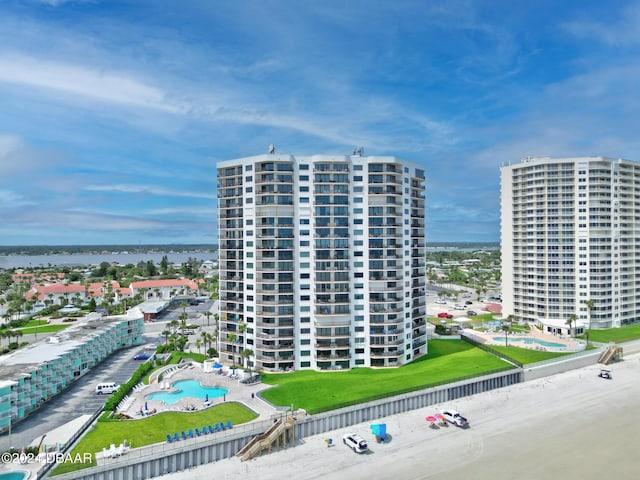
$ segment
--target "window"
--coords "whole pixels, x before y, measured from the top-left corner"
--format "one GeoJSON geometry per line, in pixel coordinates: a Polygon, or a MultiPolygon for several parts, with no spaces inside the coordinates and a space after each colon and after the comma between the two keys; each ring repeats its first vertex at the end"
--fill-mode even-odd
{"type": "Polygon", "coordinates": [[[363,166],[361,165],[354,165],[353,168],[354,171],[361,171],[363,170],[363,166]]]}
{"type": "Polygon", "coordinates": [[[363,177],[359,175],[358,176],[354,176],[354,181],[360,182],[358,181],[363,181],[363,177]]]}
{"type": "Polygon", "coordinates": [[[307,175],[300,175],[299,180],[302,181],[309,181],[309,176],[307,175]]]}
{"type": "Polygon", "coordinates": [[[300,186],[300,192],[309,192],[309,187],[307,186],[300,186]]]}
{"type": "Polygon", "coordinates": [[[252,171],[253,166],[251,165],[246,165],[245,167],[245,171],[252,171]]]}
{"type": "Polygon", "coordinates": [[[307,164],[300,164],[299,167],[300,170],[309,170],[309,165],[307,164]]]}

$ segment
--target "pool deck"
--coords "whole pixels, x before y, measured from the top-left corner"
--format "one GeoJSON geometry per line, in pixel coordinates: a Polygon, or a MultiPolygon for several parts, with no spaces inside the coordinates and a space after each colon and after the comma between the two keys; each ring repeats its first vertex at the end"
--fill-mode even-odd
{"type": "MultiPolygon", "coordinates": [[[[536,328],[532,328],[529,332],[525,333],[515,332],[509,333],[507,343],[511,339],[515,341],[518,339],[528,339],[554,343],[564,345],[561,347],[553,347],[536,344],[527,344],[523,342],[513,342],[513,346],[535,350],[554,352],[576,352],[584,349],[584,345],[575,339],[562,336],[556,336],[542,332],[536,328]]],[[[484,332],[471,329],[465,329],[465,333],[469,334],[478,340],[489,345],[504,345],[504,341],[497,341],[492,337],[499,336],[504,338],[505,332],[500,330],[484,332]]]]}
{"type": "Polygon", "coordinates": [[[121,408],[119,412],[127,415],[134,419],[146,418],[150,414],[173,411],[177,412],[198,411],[227,402],[238,402],[255,412],[258,416],[257,420],[263,420],[278,412],[276,408],[259,397],[258,393],[272,386],[260,383],[249,385],[240,383],[239,378],[232,378],[226,374],[204,372],[202,365],[194,362],[189,365],[179,369],[165,376],[160,382],[151,384],[130,394],[130,400],[125,408],[121,408]],[[174,390],[170,385],[181,380],[196,380],[206,387],[217,387],[227,389],[227,393],[222,397],[210,398],[208,404],[201,399],[190,397],[185,397],[172,404],[166,404],[160,400],[147,400],[147,395],[158,392],[170,392],[174,390]],[[169,389],[164,388],[168,382],[169,389]],[[145,411],[145,403],[149,409],[145,411]]]}

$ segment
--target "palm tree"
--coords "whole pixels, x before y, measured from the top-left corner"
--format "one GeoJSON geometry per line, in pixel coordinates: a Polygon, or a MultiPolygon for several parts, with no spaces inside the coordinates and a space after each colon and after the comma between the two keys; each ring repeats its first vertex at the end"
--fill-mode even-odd
{"type": "Polygon", "coordinates": [[[209,321],[212,314],[208,309],[204,314],[207,318],[207,326],[211,325],[210,324],[209,321]]]}
{"type": "Polygon", "coordinates": [[[194,343],[197,349],[198,349],[198,353],[200,353],[201,348],[203,344],[203,342],[201,338],[197,338],[194,343]]]}
{"type": "MultiPolygon", "coordinates": [[[[244,360],[250,358],[254,354],[253,350],[249,349],[243,349],[240,353],[240,354],[243,359],[243,367],[245,364],[244,360]]],[[[246,365],[249,370],[249,374],[251,374],[251,362],[247,361],[246,365]]]]}
{"type": "Polygon", "coordinates": [[[19,338],[23,336],[24,335],[22,331],[23,330],[16,330],[14,334],[16,338],[16,343],[20,344],[19,343],[19,338]]]}
{"type": "Polygon", "coordinates": [[[569,327],[569,332],[571,335],[571,328],[572,322],[574,325],[574,338],[575,336],[576,327],[575,323],[577,320],[577,315],[573,314],[571,314],[568,318],[566,322],[566,323],[569,327]]]}
{"type": "Polygon", "coordinates": [[[178,336],[176,333],[172,333],[169,337],[173,346],[173,351],[175,351],[177,350],[176,343],[177,345],[178,336]]]}
{"type": "Polygon", "coordinates": [[[585,301],[585,304],[588,310],[588,329],[586,337],[587,337],[587,345],[589,345],[589,339],[591,328],[591,323],[592,309],[594,308],[594,304],[593,300],[590,299],[585,301]]]}
{"type": "Polygon", "coordinates": [[[184,312],[179,315],[180,323],[180,328],[185,329],[186,329],[187,326],[186,321],[188,317],[188,315],[184,312]]]}
{"type": "Polygon", "coordinates": [[[211,343],[213,339],[212,335],[210,333],[203,331],[201,335],[202,340],[206,347],[206,352],[208,352],[209,351],[211,347],[211,343]]]}
{"type": "Polygon", "coordinates": [[[177,320],[173,320],[169,322],[169,326],[172,331],[173,332],[175,333],[180,324],[179,323],[177,320]]]}
{"type": "Polygon", "coordinates": [[[505,340],[505,346],[508,346],[508,335],[511,330],[510,326],[507,324],[503,324],[501,328],[504,332],[505,340]]]}
{"type": "Polygon", "coordinates": [[[168,338],[171,334],[171,331],[166,329],[162,331],[162,334],[165,338],[165,344],[169,343],[168,342],[168,338]]]}

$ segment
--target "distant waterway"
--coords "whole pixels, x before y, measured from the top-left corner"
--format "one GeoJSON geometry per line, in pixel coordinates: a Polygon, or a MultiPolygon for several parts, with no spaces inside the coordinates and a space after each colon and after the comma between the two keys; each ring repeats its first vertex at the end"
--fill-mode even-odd
{"type": "Polygon", "coordinates": [[[179,264],[183,263],[190,258],[195,258],[202,261],[217,260],[218,252],[162,252],[146,253],[106,252],[91,254],[62,254],[40,255],[0,255],[0,268],[8,269],[19,268],[42,267],[54,266],[58,267],[69,266],[87,266],[98,265],[103,262],[123,264],[136,264],[141,261],[146,262],[151,260],[156,264],[160,263],[162,257],[166,255],[170,263],[179,264]]]}

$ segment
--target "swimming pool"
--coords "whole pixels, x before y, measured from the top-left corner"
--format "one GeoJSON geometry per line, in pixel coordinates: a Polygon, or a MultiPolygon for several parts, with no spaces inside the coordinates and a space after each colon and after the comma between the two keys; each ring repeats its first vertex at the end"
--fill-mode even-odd
{"type": "Polygon", "coordinates": [[[27,478],[28,477],[28,473],[27,472],[19,471],[13,471],[15,472],[1,473],[0,474],[0,480],[23,480],[27,478]]]}
{"type": "MultiPolygon", "coordinates": [[[[538,345],[546,347],[555,348],[566,348],[566,345],[559,343],[546,341],[533,338],[529,338],[509,337],[507,340],[508,343],[523,343],[527,345],[538,345]]],[[[500,337],[493,337],[493,340],[501,342],[505,342],[505,337],[504,336],[500,337]]]]}
{"type": "Polygon", "coordinates": [[[219,387],[206,387],[196,380],[182,380],[171,384],[171,387],[178,389],[178,391],[170,392],[158,392],[150,394],[145,397],[148,400],[159,400],[169,405],[173,404],[183,398],[190,397],[204,400],[208,397],[210,399],[222,396],[229,392],[227,389],[219,387]]]}

